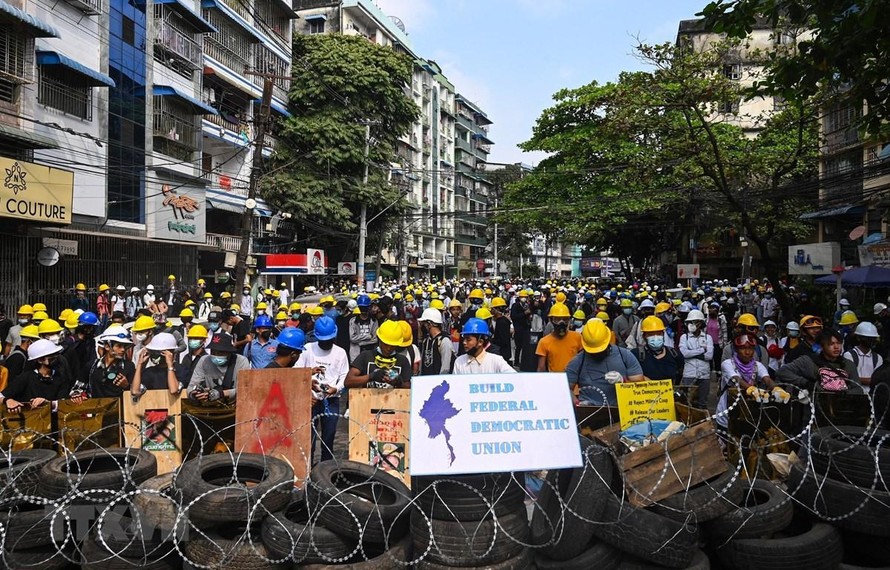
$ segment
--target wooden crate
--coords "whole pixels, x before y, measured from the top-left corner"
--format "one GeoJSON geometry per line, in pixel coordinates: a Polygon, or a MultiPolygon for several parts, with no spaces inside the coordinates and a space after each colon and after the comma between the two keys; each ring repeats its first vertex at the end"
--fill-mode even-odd
{"type": "MultiPolygon", "coordinates": [[[[691,426],[684,431],[670,436],[663,441],[618,457],[619,467],[623,474],[629,503],[638,507],[644,507],[726,472],[727,466],[712,422],[708,421],[691,426]]],[[[617,423],[592,433],[595,439],[613,448],[619,443],[619,425],[617,423]]]]}
{"type": "Polygon", "coordinates": [[[349,460],[374,465],[398,478],[410,487],[410,446],[409,435],[410,413],[410,389],[384,389],[365,388],[349,390],[349,460]]]}

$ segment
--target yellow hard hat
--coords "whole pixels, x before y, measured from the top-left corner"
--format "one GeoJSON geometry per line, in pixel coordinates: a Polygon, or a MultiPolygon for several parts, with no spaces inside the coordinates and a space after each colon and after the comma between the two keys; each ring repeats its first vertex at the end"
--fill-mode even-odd
{"type": "Polygon", "coordinates": [[[227,291],[225,291],[220,294],[220,298],[223,299],[227,299],[232,297],[231,293],[227,291]]]}
{"type": "Polygon", "coordinates": [[[842,326],[856,324],[859,322],[858,318],[853,311],[847,310],[842,313],[838,324],[842,326]]]}
{"type": "Polygon", "coordinates": [[[397,292],[393,297],[394,301],[398,301],[402,299],[402,294],[397,292]]]}
{"type": "Polygon", "coordinates": [[[462,305],[460,301],[456,299],[452,299],[449,303],[448,307],[450,308],[454,307],[458,307],[462,308],[462,305]]]}
{"type": "Polygon", "coordinates": [[[240,304],[236,303],[231,303],[229,307],[229,309],[237,312],[241,310],[240,304]]]}
{"type": "Polygon", "coordinates": [[[470,300],[471,299],[482,299],[484,298],[484,294],[482,290],[477,288],[472,290],[469,295],[470,300]]]}
{"type": "Polygon", "coordinates": [[[185,308],[180,311],[179,318],[186,317],[190,317],[194,318],[194,314],[193,310],[188,308],[185,308]]]}
{"type": "Polygon", "coordinates": [[[603,306],[608,305],[608,301],[604,298],[603,299],[602,297],[597,299],[596,304],[598,306],[603,306]]]}
{"type": "Polygon", "coordinates": [[[289,307],[289,310],[293,312],[294,311],[300,311],[301,307],[300,303],[296,302],[292,302],[289,307]]]}
{"type": "Polygon", "coordinates": [[[568,299],[567,298],[564,292],[560,291],[556,294],[555,299],[556,303],[564,303],[568,299]]]}
{"type": "Polygon", "coordinates": [[[605,322],[609,321],[611,319],[610,318],[608,313],[604,311],[599,311],[595,316],[595,318],[599,319],[605,322]]]}
{"type": "Polygon", "coordinates": [[[324,310],[320,305],[316,305],[308,310],[308,314],[312,316],[323,316],[324,314],[324,310]]]}
{"type": "Polygon", "coordinates": [[[754,315],[750,313],[743,313],[739,318],[737,322],[738,325],[754,327],[758,327],[759,323],[754,315]]]}
{"type": "Polygon", "coordinates": [[[279,311],[275,316],[275,320],[278,321],[283,320],[287,320],[289,316],[288,315],[284,310],[279,310],[279,311]]]}
{"type": "Polygon", "coordinates": [[[552,305],[548,313],[548,317],[555,318],[568,318],[571,316],[570,312],[568,308],[565,304],[561,302],[557,302],[552,305]]]}
{"type": "Polygon", "coordinates": [[[492,314],[490,310],[483,306],[476,310],[475,317],[483,320],[487,319],[492,318],[492,314]]]}
{"type": "Polygon", "coordinates": [[[258,304],[257,302],[256,309],[259,310],[263,310],[267,309],[267,303],[263,302],[259,302],[258,304]]]}
{"type": "Polygon", "coordinates": [[[411,294],[406,294],[404,299],[405,299],[406,302],[413,302],[415,299],[413,295],[411,294]]]}
{"type": "Polygon", "coordinates": [[[199,285],[203,285],[207,283],[206,282],[203,278],[199,278],[197,281],[198,286],[199,285]]]}
{"type": "Polygon", "coordinates": [[[397,321],[387,320],[378,327],[376,334],[379,340],[384,343],[391,346],[398,347],[402,345],[403,341],[401,327],[397,321]]]}
{"type": "Polygon", "coordinates": [[[153,330],[155,328],[155,324],[154,320],[151,316],[143,315],[136,319],[131,329],[132,332],[140,332],[153,330]]]}
{"type": "Polygon", "coordinates": [[[22,328],[19,334],[22,338],[33,339],[39,339],[39,329],[37,325],[28,325],[22,328]]]}
{"type": "Polygon", "coordinates": [[[438,293],[438,292],[433,291],[431,295],[431,299],[439,299],[440,297],[438,293]]]}
{"type": "Polygon", "coordinates": [[[58,318],[59,321],[63,322],[67,320],[67,318],[74,312],[69,308],[65,308],[67,309],[62,310],[58,318]]]}
{"type": "Polygon", "coordinates": [[[620,307],[624,308],[633,307],[633,303],[630,299],[626,298],[625,298],[620,301],[620,307]]]}
{"type": "Polygon", "coordinates": [[[101,292],[107,291],[111,288],[108,285],[103,283],[98,287],[98,291],[101,292]]]}
{"type": "Polygon", "coordinates": [[[579,309],[578,309],[572,315],[573,319],[580,320],[586,320],[586,315],[583,310],[579,309]]]}
{"type": "Polygon", "coordinates": [[[441,311],[445,309],[445,306],[443,302],[439,299],[435,299],[430,302],[430,307],[441,311]]]}
{"type": "Polygon", "coordinates": [[[529,295],[528,291],[524,289],[519,292],[518,297],[523,298],[527,298],[529,295]]]}
{"type": "Polygon", "coordinates": [[[77,328],[79,324],[78,315],[73,312],[65,319],[64,326],[68,329],[73,330],[77,328]]]}
{"type": "Polygon", "coordinates": [[[189,328],[187,335],[187,338],[201,338],[206,339],[208,335],[208,331],[202,324],[196,324],[189,328]]]}
{"type": "Polygon", "coordinates": [[[40,302],[36,303],[35,302],[32,306],[35,313],[40,311],[47,312],[47,308],[45,304],[40,302]]]}
{"type": "Polygon", "coordinates": [[[32,306],[28,304],[23,304],[25,305],[20,306],[16,314],[34,315],[35,311],[33,307],[32,306]]]}
{"type": "Polygon", "coordinates": [[[506,300],[501,297],[496,297],[492,299],[491,303],[491,307],[494,308],[502,307],[506,307],[507,305],[506,300]]]}
{"type": "Polygon", "coordinates": [[[582,330],[582,345],[584,350],[589,353],[597,353],[602,352],[608,348],[610,344],[612,336],[610,330],[602,320],[594,319],[590,319],[585,325],[582,330]]]}
{"type": "Polygon", "coordinates": [[[206,299],[211,299],[213,298],[213,294],[209,292],[205,292],[203,295],[203,298],[206,299]]]}
{"type": "Polygon", "coordinates": [[[174,280],[176,279],[175,275],[171,274],[166,278],[169,280],[174,280]]]}
{"type": "Polygon", "coordinates": [[[667,302],[659,302],[655,308],[655,315],[659,315],[671,309],[671,304],[667,302]]]}
{"type": "Polygon", "coordinates": [[[77,283],[75,287],[75,290],[78,291],[86,291],[86,287],[85,284],[81,283],[77,283]]]}
{"type": "Polygon", "coordinates": [[[185,301],[184,306],[187,307],[194,306],[196,302],[190,299],[185,301]]]}
{"type": "Polygon", "coordinates": [[[44,311],[35,311],[32,318],[33,321],[41,321],[45,320],[49,318],[48,314],[44,311]]]}
{"type": "Polygon", "coordinates": [[[400,320],[402,321],[397,321],[401,330],[402,340],[400,347],[406,347],[410,346],[413,342],[413,332],[411,324],[404,320],[400,320]]]}
{"type": "Polygon", "coordinates": [[[640,329],[643,333],[654,332],[663,332],[665,329],[664,323],[660,317],[654,316],[649,316],[642,320],[640,329]]]}
{"type": "Polygon", "coordinates": [[[56,321],[52,319],[46,319],[39,323],[38,329],[38,333],[41,335],[61,332],[63,329],[61,325],[56,321]]]}
{"type": "Polygon", "coordinates": [[[362,313],[361,312],[359,308],[357,307],[355,308],[354,308],[352,312],[354,315],[358,315],[362,313]]]}
{"type": "Polygon", "coordinates": [[[800,328],[821,328],[823,325],[822,321],[819,317],[811,315],[806,315],[801,318],[799,325],[800,328]]]}

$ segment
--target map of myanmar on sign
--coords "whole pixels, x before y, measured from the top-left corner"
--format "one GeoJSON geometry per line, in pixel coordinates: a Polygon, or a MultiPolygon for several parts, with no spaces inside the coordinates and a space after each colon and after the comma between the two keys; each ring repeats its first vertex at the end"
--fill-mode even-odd
{"type": "Polygon", "coordinates": [[[572,401],[565,373],[535,374],[518,374],[423,376],[413,378],[411,390],[411,440],[415,450],[411,458],[411,475],[446,475],[565,468],[582,466],[582,461],[572,401]]]}

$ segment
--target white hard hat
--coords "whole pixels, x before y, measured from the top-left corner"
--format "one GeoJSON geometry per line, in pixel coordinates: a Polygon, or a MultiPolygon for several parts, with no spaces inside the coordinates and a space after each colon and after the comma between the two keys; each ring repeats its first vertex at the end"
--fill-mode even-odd
{"type": "Polygon", "coordinates": [[[139,292],[140,290],[140,288],[135,286],[132,286],[130,290],[131,293],[139,292]]]}
{"type": "Polygon", "coordinates": [[[791,321],[787,323],[786,328],[788,331],[799,331],[800,329],[798,323],[794,321],[791,321]]]}
{"type": "Polygon", "coordinates": [[[855,330],[855,334],[859,336],[871,338],[878,338],[879,336],[878,332],[874,324],[866,321],[860,323],[855,330]]]}
{"type": "Polygon", "coordinates": [[[654,303],[648,298],[646,299],[640,303],[639,307],[640,309],[647,308],[655,308],[655,307],[654,303]]]}
{"type": "Polygon", "coordinates": [[[882,303],[876,303],[874,306],[873,311],[874,315],[878,315],[883,311],[887,309],[888,307],[886,304],[882,303]]]}
{"type": "Polygon", "coordinates": [[[433,308],[429,308],[424,310],[419,321],[428,321],[437,324],[442,324],[443,322],[442,315],[440,311],[433,308]]]}
{"type": "Polygon", "coordinates": [[[61,353],[63,351],[63,347],[55,344],[55,343],[47,339],[41,339],[33,342],[27,351],[29,361],[33,361],[45,357],[61,353]]]}
{"type": "Polygon", "coordinates": [[[768,320],[763,324],[764,328],[768,326],[777,326],[777,325],[774,321],[770,320],[768,320]]]}
{"type": "Polygon", "coordinates": [[[134,344],[127,329],[119,325],[114,325],[109,327],[98,336],[97,340],[100,342],[115,342],[125,344],[134,344]]]}
{"type": "Polygon", "coordinates": [[[153,291],[154,289],[153,285],[149,284],[148,284],[146,288],[149,291],[153,291]]]}
{"type": "Polygon", "coordinates": [[[118,291],[126,291],[126,290],[125,286],[121,285],[117,285],[115,289],[118,291]]]}
{"type": "Polygon", "coordinates": [[[846,299],[841,299],[838,303],[842,306],[849,306],[850,304],[848,300],[846,299]]]}
{"type": "Polygon", "coordinates": [[[175,337],[170,333],[159,333],[154,335],[151,341],[145,348],[151,351],[156,351],[177,350],[177,343],[175,337]]]}
{"type": "Polygon", "coordinates": [[[686,322],[695,321],[704,321],[705,317],[703,313],[699,309],[695,309],[690,311],[686,319],[686,322]]]}
{"type": "Polygon", "coordinates": [[[347,303],[347,308],[350,312],[351,311],[358,307],[357,306],[357,301],[354,299],[350,299],[347,303]]]}

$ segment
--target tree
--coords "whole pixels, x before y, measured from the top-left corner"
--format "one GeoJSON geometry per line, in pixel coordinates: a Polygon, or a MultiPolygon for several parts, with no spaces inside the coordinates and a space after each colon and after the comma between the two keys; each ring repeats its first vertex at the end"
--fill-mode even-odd
{"type": "MultiPolygon", "coordinates": [[[[515,265],[518,269],[518,261],[523,257],[527,259],[531,252],[530,243],[532,236],[520,225],[512,222],[508,216],[503,216],[497,210],[494,216],[490,216],[488,229],[489,241],[493,243],[495,223],[497,226],[498,257],[500,261],[505,261],[510,265],[515,265]]],[[[492,206],[497,205],[499,210],[503,204],[505,191],[508,187],[522,179],[524,172],[522,167],[517,164],[509,164],[502,168],[485,173],[486,177],[491,184],[493,196],[489,198],[492,206]]]]}
{"type": "Polygon", "coordinates": [[[794,49],[775,52],[763,81],[757,83],[750,92],[751,97],[764,93],[783,95],[788,100],[811,97],[826,89],[867,103],[867,108],[861,118],[861,125],[871,134],[886,134],[890,123],[890,91],[887,87],[887,80],[890,75],[890,10],[885,2],[866,0],[716,0],[709,3],[700,14],[715,32],[726,32],[730,37],[744,38],[759,20],[764,20],[781,34],[783,30],[808,30],[794,49]]]}
{"type": "Polygon", "coordinates": [[[364,201],[369,207],[369,219],[379,211],[395,203],[377,222],[378,231],[384,231],[399,213],[401,192],[389,182],[389,166],[395,159],[396,142],[419,116],[419,108],[404,91],[412,78],[413,63],[407,56],[356,36],[332,35],[295,35],[293,41],[293,78],[288,96],[291,116],[281,123],[277,132],[280,143],[262,178],[261,195],[277,208],[289,213],[312,234],[326,233],[341,241],[353,238],[359,205],[364,201]],[[370,140],[367,163],[365,157],[366,125],[370,125],[370,140]],[[361,183],[366,165],[368,169],[368,185],[361,183]]]}
{"type": "MultiPolygon", "coordinates": [[[[772,253],[769,244],[804,234],[808,229],[798,218],[817,193],[817,186],[810,182],[816,174],[818,111],[812,99],[793,101],[784,110],[755,118],[762,127],[756,134],[746,133],[731,114],[717,112],[739,100],[739,86],[718,72],[728,51],[743,48],[737,42],[698,52],[667,44],[659,46],[637,45],[637,55],[651,66],[651,71],[621,73],[617,82],[601,85],[595,82],[577,89],[558,91],[555,105],[541,113],[530,139],[521,148],[552,153],[539,167],[507,191],[507,209],[515,209],[514,220],[531,228],[562,227],[574,242],[592,245],[634,241],[646,236],[634,223],[642,219],[649,229],[680,223],[690,208],[710,207],[713,223],[734,226],[758,247],[764,271],[772,282],[778,282],[785,259],[772,253]]],[[[784,308],[788,301],[780,292],[776,294],[784,308]]]]}

